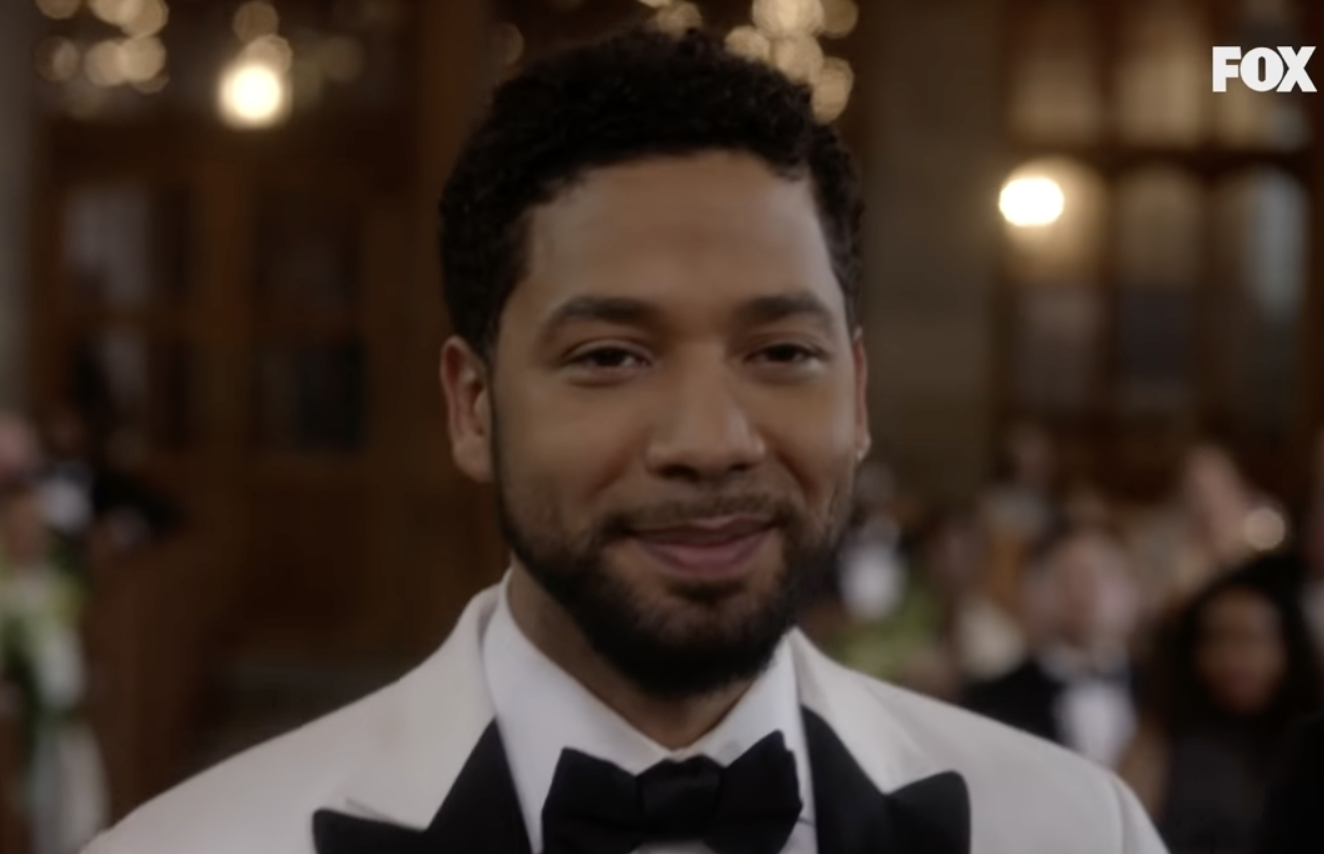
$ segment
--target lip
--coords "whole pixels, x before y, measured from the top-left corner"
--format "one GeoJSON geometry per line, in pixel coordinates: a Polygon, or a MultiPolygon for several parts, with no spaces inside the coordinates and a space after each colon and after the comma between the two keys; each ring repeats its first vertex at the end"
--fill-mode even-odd
{"type": "Polygon", "coordinates": [[[709,530],[698,525],[652,532],[641,532],[632,538],[641,550],[672,573],[689,578],[712,580],[727,580],[742,575],[751,568],[754,557],[774,530],[768,522],[756,524],[744,521],[709,530]]]}

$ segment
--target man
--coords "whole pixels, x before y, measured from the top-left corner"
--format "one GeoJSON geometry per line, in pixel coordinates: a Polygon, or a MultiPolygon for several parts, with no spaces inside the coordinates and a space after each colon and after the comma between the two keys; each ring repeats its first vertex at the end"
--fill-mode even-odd
{"type": "Polygon", "coordinates": [[[1142,607],[1138,581],[1121,544],[1104,529],[1090,524],[1069,524],[1046,535],[1032,552],[1026,580],[1034,650],[1017,666],[1002,676],[971,686],[964,702],[970,709],[1062,745],[1106,767],[1115,767],[1135,731],[1136,711],[1133,674],[1129,662],[1129,649],[1142,607]]]}
{"type": "Polygon", "coordinates": [[[513,556],[507,580],[475,599],[440,652],[401,682],[317,723],[231,761],[141,810],[94,847],[95,854],[341,854],[419,852],[847,854],[862,852],[1005,854],[1162,851],[1132,795],[1117,781],[1053,747],[834,667],[790,628],[803,581],[830,566],[845,524],[855,467],[866,456],[865,353],[857,325],[859,185],[836,135],[814,121],[809,94],[770,69],[735,58],[713,40],[636,32],[550,60],[505,85],[456,166],[443,200],[442,256],[448,304],[457,331],[441,356],[454,459],[472,479],[496,484],[501,523],[513,556]]]}

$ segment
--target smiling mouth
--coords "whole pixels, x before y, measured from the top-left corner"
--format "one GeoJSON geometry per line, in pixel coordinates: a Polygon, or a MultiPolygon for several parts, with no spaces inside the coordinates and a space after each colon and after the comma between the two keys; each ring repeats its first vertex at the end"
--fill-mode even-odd
{"type": "Polygon", "coordinates": [[[632,539],[644,552],[671,573],[696,579],[727,579],[745,573],[752,565],[752,559],[774,530],[772,520],[743,516],[698,520],[677,525],[635,531],[632,539]]]}

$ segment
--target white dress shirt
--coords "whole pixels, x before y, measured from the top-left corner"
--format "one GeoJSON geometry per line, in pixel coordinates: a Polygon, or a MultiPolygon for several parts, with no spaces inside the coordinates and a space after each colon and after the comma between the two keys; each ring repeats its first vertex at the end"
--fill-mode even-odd
{"type": "MultiPolygon", "coordinates": [[[[643,735],[542,653],[522,634],[509,609],[507,588],[503,584],[499,602],[483,638],[481,658],[533,852],[542,852],[541,812],[563,749],[572,748],[615,764],[635,775],[659,762],[705,755],[726,766],[771,733],[780,729],[797,762],[803,812],[782,854],[817,854],[810,771],[794,665],[784,643],[769,668],[716,727],[688,749],[672,752],[643,735]]],[[[710,854],[705,845],[696,843],[646,845],[637,854],[710,854]]]]}
{"type": "Polygon", "coordinates": [[[1040,656],[1040,665],[1065,686],[1057,701],[1056,715],[1060,725],[1065,746],[1079,754],[1107,768],[1116,768],[1137,727],[1135,703],[1126,680],[1127,666],[1124,654],[1105,656],[1103,661],[1092,664],[1080,654],[1061,646],[1053,646],[1040,656]]]}

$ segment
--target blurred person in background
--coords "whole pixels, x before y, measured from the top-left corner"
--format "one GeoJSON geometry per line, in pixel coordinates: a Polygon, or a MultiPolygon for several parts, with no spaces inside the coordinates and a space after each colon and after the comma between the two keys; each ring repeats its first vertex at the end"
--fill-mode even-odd
{"type": "Polygon", "coordinates": [[[1170,505],[1138,523],[1133,530],[1135,547],[1151,590],[1149,598],[1160,615],[1176,613],[1195,594],[1215,578],[1282,544],[1285,533],[1281,514],[1246,482],[1231,453],[1216,444],[1206,443],[1190,448],[1184,459],[1178,489],[1170,505]]]}
{"type": "Polygon", "coordinates": [[[174,501],[142,480],[136,472],[139,450],[126,431],[112,431],[110,440],[99,441],[90,424],[73,406],[58,409],[43,423],[48,457],[41,479],[43,505],[50,525],[96,564],[103,564],[119,555],[146,547],[174,533],[184,522],[174,501]]]}
{"type": "Polygon", "coordinates": [[[40,492],[35,483],[16,482],[0,489],[0,636],[6,685],[18,696],[24,739],[26,812],[30,820],[35,854],[71,854],[91,840],[107,821],[107,792],[97,747],[83,718],[86,685],[80,626],[82,592],[67,558],[68,551],[59,547],[43,515],[40,492]]]}
{"type": "Polygon", "coordinates": [[[891,470],[877,460],[863,463],[856,481],[853,509],[846,536],[834,567],[806,583],[799,625],[810,638],[821,641],[835,637],[853,625],[878,621],[888,616],[896,608],[904,582],[899,547],[901,528],[894,512],[895,485],[891,470]]]}
{"type": "Polygon", "coordinates": [[[1159,854],[1163,848],[1137,801],[1113,775],[1039,741],[836,665],[793,629],[802,582],[834,566],[851,512],[855,472],[870,450],[865,344],[858,320],[861,182],[838,134],[814,117],[812,93],[769,65],[740,58],[709,35],[635,31],[530,65],[505,82],[458,158],[442,199],[441,251],[448,309],[456,325],[441,354],[453,460],[469,479],[493,486],[510,564],[503,581],[475,596],[440,651],[402,680],[334,714],[228,761],[140,809],[91,848],[98,854],[509,852],[844,854],[855,851],[954,854],[1159,854]]]}
{"type": "Polygon", "coordinates": [[[904,547],[902,587],[898,602],[886,613],[855,621],[825,645],[832,654],[850,667],[944,700],[956,700],[963,682],[1004,672],[1021,657],[1024,647],[1020,627],[985,594],[987,548],[979,514],[971,507],[955,505],[936,509],[908,535],[904,547]]]}
{"type": "Polygon", "coordinates": [[[26,482],[36,477],[42,466],[42,454],[38,435],[29,422],[16,414],[0,411],[0,488],[18,482],[26,482]]]}
{"type": "Polygon", "coordinates": [[[1300,530],[1299,553],[1301,576],[1301,600],[1316,646],[1317,653],[1324,662],[1324,491],[1319,491],[1313,497],[1300,530]]]}
{"type": "Polygon", "coordinates": [[[1121,765],[1121,772],[1150,811],[1173,854],[1249,853],[1271,770],[1290,725],[1320,708],[1320,676],[1306,626],[1291,589],[1269,561],[1259,560],[1216,580],[1188,604],[1173,627],[1158,664],[1151,707],[1121,765]]]}
{"type": "Polygon", "coordinates": [[[1255,838],[1254,854],[1318,854],[1324,850],[1324,815],[1320,812],[1324,801],[1324,716],[1316,716],[1298,725],[1287,740],[1266,796],[1264,811],[1255,838]]]}
{"type": "Polygon", "coordinates": [[[983,496],[982,507],[989,530],[996,537],[1006,537],[1032,543],[1046,534],[1055,517],[1056,488],[1059,474],[1057,452],[1053,438],[1043,426],[1033,422],[1023,422],[1015,425],[1008,431],[994,475],[994,480],[983,496]]]}
{"type": "Polygon", "coordinates": [[[900,526],[892,511],[894,484],[891,471],[877,461],[862,465],[856,481],[857,513],[842,549],[835,575],[840,597],[848,618],[859,623],[883,619],[893,612],[899,603],[904,581],[899,549],[900,526]]]}
{"type": "Polygon", "coordinates": [[[1028,550],[1050,530],[1059,512],[1060,461],[1055,439],[1043,425],[1032,421],[1015,423],[1005,434],[996,463],[992,482],[980,498],[981,521],[987,538],[987,570],[983,582],[986,589],[1006,612],[1016,614],[1020,605],[1021,578],[1028,550]]]}
{"type": "Polygon", "coordinates": [[[1106,767],[1113,768],[1133,736],[1136,723],[1136,680],[1130,651],[1142,609],[1141,592],[1132,562],[1119,540],[1106,528],[1084,523],[1067,524],[1043,537],[1030,558],[1025,579],[1031,650],[1018,666],[996,679],[972,684],[963,699],[968,708],[1066,747],[1106,767]]]}

